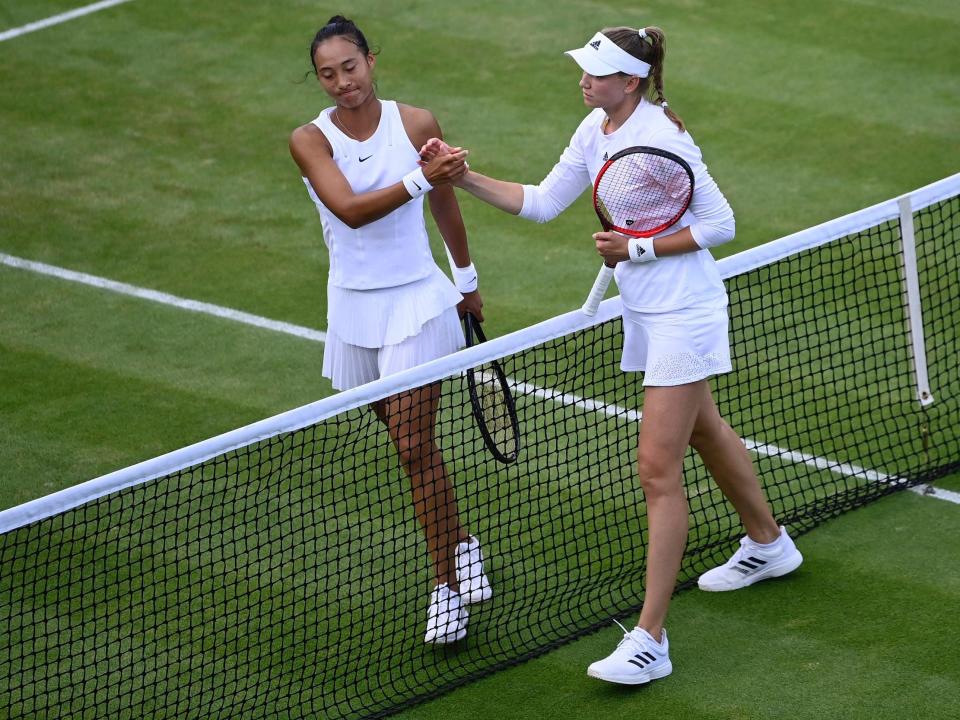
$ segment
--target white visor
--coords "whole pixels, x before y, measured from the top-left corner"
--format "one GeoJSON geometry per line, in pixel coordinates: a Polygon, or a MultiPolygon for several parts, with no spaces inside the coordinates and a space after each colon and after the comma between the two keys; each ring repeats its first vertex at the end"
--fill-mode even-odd
{"type": "Polygon", "coordinates": [[[640,60],[624,50],[602,33],[598,31],[584,47],[565,52],[569,56],[573,58],[582,69],[590,75],[600,77],[620,72],[644,78],[648,77],[651,68],[649,64],[640,60]]]}

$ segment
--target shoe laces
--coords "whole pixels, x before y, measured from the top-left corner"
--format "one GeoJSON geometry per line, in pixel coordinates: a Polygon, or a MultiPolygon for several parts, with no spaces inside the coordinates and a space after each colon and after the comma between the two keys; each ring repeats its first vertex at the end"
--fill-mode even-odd
{"type": "Polygon", "coordinates": [[[624,633],[623,639],[619,642],[615,652],[620,653],[628,653],[631,655],[644,649],[646,644],[639,640],[618,621],[615,618],[613,621],[624,633]]]}
{"type": "Polygon", "coordinates": [[[734,565],[748,553],[748,546],[751,542],[748,536],[742,536],[739,541],[739,545],[732,557],[728,560],[727,565],[734,565]]]}

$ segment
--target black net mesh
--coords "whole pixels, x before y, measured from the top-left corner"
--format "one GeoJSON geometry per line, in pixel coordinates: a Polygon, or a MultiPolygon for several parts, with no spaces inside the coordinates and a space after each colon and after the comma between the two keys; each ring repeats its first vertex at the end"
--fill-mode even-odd
{"type": "MultiPolygon", "coordinates": [[[[633,460],[643,389],[639,377],[619,372],[620,321],[616,319],[500,359],[512,385],[522,433],[522,452],[509,466],[492,459],[471,414],[465,374],[457,371],[433,389],[393,397],[383,409],[384,423],[367,407],[353,408],[306,428],[264,440],[179,472],[110,495],[0,535],[0,716],[14,718],[354,718],[384,715],[506,665],[532,657],[640,607],[647,527],[633,460]],[[448,646],[424,644],[428,598],[437,573],[449,570],[455,507],[462,527],[480,539],[494,596],[471,609],[467,638],[448,646]]],[[[915,215],[931,388],[937,402],[924,409],[917,401],[904,295],[898,225],[888,222],[728,280],[735,371],[713,381],[720,410],[746,441],[777,518],[799,534],[829,518],[910,484],[931,479],[960,465],[957,224],[960,201],[953,197],[915,215]]],[[[692,451],[684,469],[692,526],[680,583],[725,560],[743,530],[692,451]]]]}

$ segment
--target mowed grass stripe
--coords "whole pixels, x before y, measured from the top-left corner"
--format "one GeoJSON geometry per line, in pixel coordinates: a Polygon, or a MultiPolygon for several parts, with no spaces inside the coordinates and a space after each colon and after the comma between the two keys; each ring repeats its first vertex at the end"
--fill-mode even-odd
{"type": "MultiPolygon", "coordinates": [[[[39,192],[45,197],[25,218],[32,224],[42,217],[53,232],[23,232],[13,224],[9,252],[308,326],[324,311],[322,279],[327,264],[316,219],[285,149],[289,129],[311,118],[327,101],[307,72],[306,44],[313,29],[299,4],[260,9],[237,3],[231,22],[191,6],[189,29],[147,7],[129,6],[126,34],[92,50],[86,37],[55,38],[70,82],[36,83],[37,64],[46,60],[39,45],[11,59],[18,104],[9,110],[12,126],[27,132],[12,174],[13,214],[39,192]],[[67,228],[86,227],[84,248],[68,240],[67,228]]],[[[704,147],[711,169],[730,198],[738,215],[739,239],[717,251],[726,254],[909,190],[956,169],[942,151],[957,110],[934,76],[951,78],[955,61],[945,48],[916,66],[897,103],[873,91],[890,75],[878,68],[889,52],[864,41],[841,49],[799,29],[817,16],[805,10],[796,17],[751,3],[736,11],[702,8],[697,14],[659,6],[636,17],[665,26],[671,36],[668,94],[704,147]],[[863,71],[855,77],[837,74],[835,61],[853,62],[863,71]],[[779,25],[799,28],[788,39],[779,25]],[[878,119],[894,120],[880,132],[878,119]],[[906,108],[932,108],[921,115],[906,108]]],[[[596,21],[596,6],[580,2],[558,11],[557,25],[531,32],[543,6],[530,2],[511,9],[514,24],[468,8],[425,11],[420,6],[387,14],[372,3],[359,3],[354,12],[382,51],[378,71],[381,94],[432,107],[450,138],[471,148],[478,169],[526,181],[538,181],[552,165],[584,112],[576,86],[577,68],[560,53],[596,21]],[[502,70],[522,61],[522,74],[505,83],[502,70]],[[432,51],[424,59],[425,36],[432,51]]],[[[572,288],[589,284],[596,260],[588,235],[596,228],[585,203],[543,228],[485,208],[465,197],[463,203],[494,321],[509,330],[574,307],[572,288]],[[545,287],[538,275],[516,270],[541,262],[558,282],[545,287]]],[[[830,13],[831,22],[850,33],[862,16],[830,13]]],[[[927,27],[923,47],[948,48],[937,39],[948,27],[927,27]]],[[[878,13],[880,26],[898,35],[902,15],[878,13]]]]}
{"type": "Polygon", "coordinates": [[[8,268],[0,268],[0,302],[7,310],[0,314],[0,352],[11,390],[0,397],[5,433],[3,507],[9,507],[281,412],[331,393],[328,382],[320,377],[322,344],[141,301],[8,268]]]}
{"type": "MultiPolygon", "coordinates": [[[[0,103],[0,127],[12,128],[0,156],[0,250],[308,326],[322,318],[325,257],[315,216],[286,153],[286,134],[327,103],[312,80],[295,85],[307,69],[306,48],[313,31],[329,14],[301,1],[257,7],[251,3],[132,5],[5,45],[0,71],[15,103],[0,103]]],[[[477,168],[524,181],[537,181],[546,173],[584,112],[576,90],[576,69],[560,52],[581,43],[601,24],[656,22],[668,30],[671,63],[667,78],[669,100],[688,121],[738,215],[739,237],[722,254],[882,200],[956,171],[956,156],[942,126],[957,126],[957,92],[945,93],[942,78],[958,77],[951,53],[957,10],[938,1],[891,11],[888,3],[837,3],[837,9],[752,2],[731,9],[697,2],[642,11],[591,2],[386,7],[382,3],[356,2],[351,10],[382,52],[380,90],[386,96],[433,108],[450,138],[475,150],[477,168]],[[906,55],[917,61],[898,74],[906,55]]],[[[656,693],[675,703],[661,714],[706,717],[789,715],[793,707],[806,708],[800,689],[827,690],[836,701],[845,676],[788,663],[785,678],[801,681],[763,696],[766,706],[743,709],[743,692],[753,682],[772,685],[766,646],[742,637],[750,623],[729,622],[732,645],[750,649],[746,658],[725,656],[730,643],[697,642],[680,626],[673,637],[685,665],[715,647],[714,659],[689,676],[700,687],[680,697],[681,673],[632,704],[628,695],[558,680],[559,670],[514,681],[524,694],[499,695],[488,713],[502,716],[521,706],[528,714],[553,716],[577,708],[579,716],[615,715],[627,705],[633,718],[656,693]],[[702,688],[702,681],[723,674],[720,687],[702,688]]],[[[596,228],[586,203],[542,228],[488,209],[465,197],[465,210],[491,321],[500,332],[577,307],[598,266],[588,234],[596,228]]],[[[74,337],[54,331],[54,357],[100,357],[98,369],[112,353],[121,372],[167,388],[172,379],[165,369],[172,361],[192,394],[200,380],[234,384],[233,396],[263,407],[295,395],[295,405],[315,398],[285,337],[263,343],[264,360],[288,359],[264,376],[263,366],[244,352],[232,355],[235,335],[185,333],[177,356],[156,365],[156,345],[141,342],[142,351],[93,329],[104,321],[102,300],[67,292],[74,337]]],[[[859,605],[831,595],[839,610],[832,620],[872,637],[885,631],[900,642],[910,642],[902,618],[889,612],[854,627],[859,605]]],[[[37,470],[22,475],[30,483],[43,472],[46,459],[62,451],[19,419],[11,430],[28,445],[37,470]]],[[[894,697],[937,718],[937,694],[951,697],[952,685],[922,685],[931,698],[910,688],[894,697]]],[[[870,713],[890,684],[850,684],[849,713],[870,713]]],[[[143,333],[173,321],[177,314],[119,313],[123,322],[143,333]]],[[[152,407],[120,384],[99,387],[105,405],[152,407]]],[[[240,414],[227,427],[243,424],[243,408],[232,410],[198,392],[194,411],[217,423],[219,412],[240,414]]],[[[4,342],[31,349],[48,330],[33,325],[14,325],[4,342]]],[[[834,585],[820,575],[817,590],[798,604],[821,602],[834,585]]],[[[617,632],[602,636],[588,661],[607,653],[617,639],[617,632]]],[[[44,402],[57,408],[56,388],[69,382],[69,362],[44,402]]],[[[32,292],[11,294],[3,307],[21,309],[32,292]]],[[[112,435],[125,438],[127,414],[117,413],[112,435]]],[[[700,638],[725,626],[706,614],[700,638]]],[[[157,414],[157,426],[177,429],[178,417],[157,414]]],[[[802,624],[789,640],[807,642],[802,624]]],[[[90,422],[82,410],[71,416],[75,424],[90,422]]],[[[820,649],[820,635],[811,634],[808,649],[820,649]]]]}

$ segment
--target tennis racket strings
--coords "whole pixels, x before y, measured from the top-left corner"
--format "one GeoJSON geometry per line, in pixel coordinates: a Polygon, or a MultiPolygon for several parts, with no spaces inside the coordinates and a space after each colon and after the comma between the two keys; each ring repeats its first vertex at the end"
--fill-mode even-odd
{"type": "Polygon", "coordinates": [[[632,152],[613,160],[597,180],[595,206],[601,221],[609,227],[629,234],[655,232],[667,228],[679,219],[688,206],[692,188],[689,169],[672,158],[646,152],[632,152]]]}
{"type": "MultiPolygon", "coordinates": [[[[487,448],[496,459],[509,464],[517,458],[520,448],[520,430],[514,402],[505,373],[497,360],[467,370],[468,389],[473,412],[487,448]]],[[[468,312],[464,317],[467,345],[472,346],[486,341],[479,322],[468,312]]]]}
{"type": "MultiPolygon", "coordinates": [[[[594,184],[593,200],[594,208],[604,230],[617,232],[631,237],[651,237],[673,226],[687,210],[692,198],[694,183],[692,170],[684,160],[671,152],[644,146],[626,148],[612,156],[599,171],[594,184]]],[[[604,262],[581,310],[588,316],[595,315],[614,275],[614,265],[604,262]]]]}
{"type": "Polygon", "coordinates": [[[510,454],[516,445],[516,435],[512,419],[512,398],[505,392],[499,376],[494,368],[490,366],[481,366],[474,375],[475,390],[483,418],[483,422],[489,433],[495,446],[505,455],[510,454]]]}

